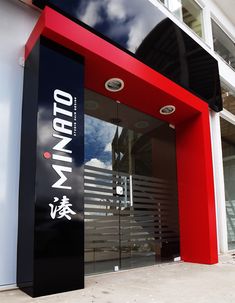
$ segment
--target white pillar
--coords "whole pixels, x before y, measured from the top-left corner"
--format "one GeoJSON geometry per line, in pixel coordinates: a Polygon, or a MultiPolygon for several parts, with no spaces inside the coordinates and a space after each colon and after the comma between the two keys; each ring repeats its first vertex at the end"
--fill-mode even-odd
{"type": "Polygon", "coordinates": [[[213,44],[212,26],[211,21],[211,12],[208,3],[205,2],[205,4],[203,8],[203,16],[202,21],[204,29],[204,39],[207,45],[213,50],[214,47],[213,44]]]}
{"type": "Polygon", "coordinates": [[[220,253],[224,253],[228,251],[227,230],[226,214],[225,193],[224,183],[223,162],[222,149],[221,138],[220,121],[220,117],[219,113],[211,111],[210,115],[211,135],[212,148],[213,166],[214,179],[215,195],[216,208],[217,228],[218,250],[220,253]]]}

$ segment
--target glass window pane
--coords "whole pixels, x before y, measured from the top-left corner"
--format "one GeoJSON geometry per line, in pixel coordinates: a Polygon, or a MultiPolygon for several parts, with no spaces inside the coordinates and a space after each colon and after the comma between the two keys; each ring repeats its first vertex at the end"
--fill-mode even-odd
{"type": "Polygon", "coordinates": [[[180,0],[172,0],[168,2],[169,9],[175,16],[181,20],[182,20],[182,4],[180,0]]]}
{"type": "Polygon", "coordinates": [[[227,110],[231,112],[231,113],[235,115],[235,92],[233,91],[228,87],[222,83],[222,88],[221,86],[222,91],[223,107],[227,110]]]}
{"type": "Polygon", "coordinates": [[[232,124],[221,118],[221,131],[222,141],[223,163],[224,171],[225,191],[226,209],[227,219],[228,241],[228,245],[229,249],[235,249],[235,185],[234,187],[235,181],[235,126],[232,124]]]}
{"type": "Polygon", "coordinates": [[[203,36],[202,21],[202,8],[196,3],[192,0],[170,0],[168,6],[169,4],[169,9],[181,20],[189,27],[199,36],[201,37],[203,36]]]}
{"type": "Polygon", "coordinates": [[[186,0],[182,0],[182,9],[183,19],[184,23],[188,25],[198,36],[202,37],[202,10],[200,6],[198,5],[193,1],[186,0]]]}
{"type": "Polygon", "coordinates": [[[235,68],[235,44],[220,27],[212,20],[212,28],[214,45],[214,49],[220,56],[223,59],[232,67],[235,68]]]}

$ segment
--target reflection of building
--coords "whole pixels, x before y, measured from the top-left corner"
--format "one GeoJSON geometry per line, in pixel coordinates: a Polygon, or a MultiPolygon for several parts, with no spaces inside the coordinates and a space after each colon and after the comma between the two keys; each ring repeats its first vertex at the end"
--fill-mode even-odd
{"type": "Polygon", "coordinates": [[[112,145],[113,170],[115,170],[129,173],[130,174],[142,174],[148,176],[152,176],[151,153],[152,147],[150,142],[140,142],[146,139],[140,134],[136,133],[130,130],[124,128],[120,130],[120,135],[117,127],[117,131],[113,140],[112,145]]]}
{"type": "MultiPolygon", "coordinates": [[[[79,205],[75,217],[71,216],[71,228],[68,238],[62,221],[57,225],[46,216],[47,206],[57,195],[51,192],[51,200],[47,203],[47,187],[55,175],[61,183],[73,180],[69,186],[76,188],[74,201],[85,201],[85,240],[90,273],[112,271],[117,264],[120,269],[155,263],[162,257],[175,257],[180,249],[171,244],[170,238],[176,235],[181,247],[180,255],[183,261],[212,264],[218,261],[217,242],[221,253],[235,248],[234,195],[235,98],[234,63],[235,54],[233,10],[217,0],[207,1],[201,0],[202,8],[195,0],[185,1],[157,1],[155,6],[148,0],[119,1],[126,10],[123,19],[118,15],[112,18],[106,12],[105,1],[94,1],[101,6],[96,18],[84,18],[90,1],[56,1],[66,12],[64,16],[48,8],[43,13],[31,7],[32,1],[12,1],[2,0],[0,6],[1,55],[0,64],[1,89],[0,98],[2,139],[5,143],[1,149],[0,195],[1,199],[0,228],[4,233],[0,238],[0,247],[4,247],[0,259],[0,285],[15,285],[17,246],[17,212],[12,210],[18,209],[18,193],[23,187],[18,188],[20,167],[19,148],[21,124],[23,129],[22,143],[24,150],[25,167],[32,170],[30,182],[24,182],[24,186],[35,200],[26,208],[33,212],[38,205],[36,228],[30,228],[34,223],[34,214],[22,216],[20,211],[20,220],[29,224],[25,230],[31,234],[25,245],[31,246],[35,238],[40,240],[24,256],[27,263],[36,267],[35,274],[42,272],[44,286],[64,276],[54,262],[61,257],[65,261],[70,243],[76,236],[75,227],[79,229],[79,244],[83,244],[83,205],[79,205]],[[51,135],[52,125],[50,118],[56,113],[50,112],[48,123],[35,124],[43,121],[43,113],[37,113],[36,99],[45,104],[51,104],[54,96],[44,97],[53,79],[66,75],[68,86],[61,85],[61,90],[73,84],[82,93],[85,85],[85,113],[103,122],[104,127],[117,127],[111,150],[97,149],[105,157],[96,159],[90,167],[86,166],[84,178],[82,157],[83,151],[82,140],[83,130],[80,134],[80,146],[74,143],[74,138],[51,135]],[[40,54],[32,48],[40,33],[58,45],[41,39],[42,44],[65,60],[74,60],[85,69],[85,84],[78,84],[80,79],[77,70],[63,74],[66,64],[62,67],[60,58],[53,69],[49,70],[53,60],[44,61],[45,87],[38,93],[37,73],[42,72],[41,63],[46,57],[36,60],[40,54]],[[21,99],[23,88],[23,66],[22,49],[41,14],[40,23],[26,47],[25,87],[35,96],[28,95],[30,102],[24,102],[23,117],[21,122],[21,99]],[[115,93],[105,90],[104,83],[113,76],[124,80],[124,89],[115,93]],[[168,105],[175,105],[176,111],[170,116],[160,115],[159,109],[168,105]],[[54,175],[49,175],[53,160],[60,161],[64,166],[58,164],[54,175]],[[80,20],[76,22],[75,9],[84,4],[80,20]],[[222,95],[225,109],[221,112],[219,77],[222,81],[222,95]],[[41,189],[41,200],[37,198],[29,184],[41,189]],[[66,237],[66,245],[61,244],[61,250],[57,249],[56,242],[66,237]],[[44,165],[42,172],[43,179],[38,178],[35,170],[44,165]],[[70,150],[80,149],[80,158],[73,153],[71,163],[70,150]],[[41,141],[33,136],[39,125],[38,132],[44,137],[41,141]],[[52,136],[57,147],[48,152],[52,136]],[[36,156],[36,142],[38,143],[37,164],[33,161],[36,156]],[[36,68],[41,68],[29,75],[30,68],[36,68]],[[48,270],[49,266],[54,266],[58,271],[48,270]],[[54,272],[58,273],[54,279],[49,279],[54,272]],[[178,223],[178,207],[181,215],[178,223]],[[32,64],[30,54],[36,61],[32,64]],[[28,140],[34,143],[31,149],[28,140]],[[39,204],[46,200],[46,206],[39,204]],[[205,102],[210,103],[210,111],[205,102]],[[29,260],[33,255],[37,260],[29,260]],[[75,22],[70,21],[71,14],[75,22]],[[129,112],[135,108],[135,114],[129,112]],[[46,266],[44,260],[50,260],[46,266]],[[45,245],[38,245],[45,240],[45,245]],[[222,150],[220,137],[222,133],[222,150]],[[85,59],[83,64],[80,55],[85,59]],[[219,75],[216,60],[219,64],[219,75]],[[180,23],[178,18],[186,24],[180,23]],[[112,171],[110,165],[112,157],[112,171]]],[[[72,272],[83,273],[83,248],[80,255],[71,249],[69,257],[72,272]]],[[[76,110],[73,97],[60,100],[61,111],[57,110],[58,118],[62,111],[70,119],[76,110]]],[[[77,119],[58,121],[57,129],[70,128],[77,119]]],[[[75,286],[69,282],[70,274],[60,286],[71,289],[75,286]]],[[[81,100],[82,95],[77,100],[79,108],[82,112],[81,100]]],[[[33,1],[42,7],[45,0],[33,1]]],[[[28,271],[26,273],[29,284],[33,285],[28,271]]],[[[80,275],[81,285],[84,278],[80,275]]]]}
{"type": "Polygon", "coordinates": [[[186,88],[187,88],[194,92],[209,103],[216,110],[221,110],[221,95],[216,61],[203,49],[193,40],[189,39],[188,35],[169,19],[165,19],[155,27],[143,41],[137,50],[136,55],[147,64],[160,72],[176,81],[186,88]]]}
{"type": "Polygon", "coordinates": [[[112,157],[113,161],[112,164],[113,170],[119,171],[131,174],[136,174],[159,178],[167,178],[174,179],[176,175],[175,171],[172,167],[175,160],[174,149],[170,149],[168,145],[164,141],[163,137],[169,138],[173,143],[175,139],[173,133],[169,128],[163,124],[159,124],[155,127],[149,124],[145,121],[142,121],[149,125],[139,129],[136,127],[129,129],[121,127],[118,127],[112,142],[112,157]]]}
{"type": "MultiPolygon", "coordinates": [[[[162,237],[156,232],[155,242],[158,248],[156,252],[156,258],[169,256],[173,253],[176,256],[178,252],[178,213],[177,208],[178,208],[176,196],[176,181],[174,139],[174,132],[170,129],[168,125],[160,124],[156,127],[142,120],[141,128],[136,131],[120,127],[116,131],[115,136],[112,142],[113,170],[120,172],[128,173],[131,177],[129,182],[134,182],[131,186],[132,203],[130,213],[133,210],[146,212],[146,210],[152,211],[153,220],[156,220],[152,227],[157,230],[161,230],[164,240],[157,241],[162,237]],[[164,213],[166,219],[165,224],[156,219],[164,213]],[[155,183],[155,190],[151,190],[151,182],[155,183]],[[164,232],[171,236],[169,239],[165,239],[164,232]],[[170,201],[170,203],[167,207],[163,200],[170,201]],[[165,241],[172,241],[172,244],[165,245],[165,241]],[[160,183],[167,184],[169,181],[169,184],[162,187],[160,183]],[[139,197],[143,197],[143,201],[148,203],[141,202],[139,197]],[[149,207],[155,203],[156,207],[149,207]],[[170,195],[170,200],[167,199],[170,195]],[[159,195],[154,194],[159,193],[159,195]]],[[[133,219],[135,223],[139,222],[144,231],[146,228],[141,219],[136,218],[133,212],[133,219]]]]}

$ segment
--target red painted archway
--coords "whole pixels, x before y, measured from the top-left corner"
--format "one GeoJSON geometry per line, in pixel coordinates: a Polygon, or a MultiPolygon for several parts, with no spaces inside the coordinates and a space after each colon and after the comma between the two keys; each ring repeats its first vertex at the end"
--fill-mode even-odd
{"type": "Polygon", "coordinates": [[[85,57],[85,86],[90,89],[114,99],[114,94],[105,90],[104,84],[107,79],[115,77],[123,78],[126,87],[120,92],[115,92],[115,99],[122,103],[175,125],[176,133],[179,210],[180,227],[181,259],[185,261],[207,264],[213,264],[218,262],[215,207],[210,132],[208,105],[199,98],[131,56],[72,21],[46,6],[26,45],[26,58],[41,34],[61,45],[78,53],[85,57]],[[175,113],[164,117],[159,114],[159,108],[170,103],[176,107],[175,113]]]}

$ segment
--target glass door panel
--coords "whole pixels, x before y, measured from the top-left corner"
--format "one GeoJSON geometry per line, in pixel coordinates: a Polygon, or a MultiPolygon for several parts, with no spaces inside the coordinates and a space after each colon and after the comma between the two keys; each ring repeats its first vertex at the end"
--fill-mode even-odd
{"type": "Polygon", "coordinates": [[[125,173],[129,175],[129,195],[125,207],[121,207],[120,214],[120,230],[121,268],[142,266],[154,264],[160,261],[167,260],[175,255],[179,254],[178,208],[176,176],[175,141],[175,133],[167,124],[123,105],[119,104],[118,108],[119,126],[119,135],[116,140],[119,141],[115,144],[120,154],[118,161],[115,165],[118,169],[120,173],[125,173]]]}
{"type": "Polygon", "coordinates": [[[85,96],[85,225],[85,262],[86,274],[150,265],[179,255],[178,207],[177,197],[175,149],[175,132],[165,123],[98,94],[87,90],[85,96]]]}
{"type": "Polygon", "coordinates": [[[112,142],[118,130],[118,126],[113,122],[117,121],[117,112],[116,103],[92,92],[87,90],[85,93],[85,161],[84,180],[85,228],[85,270],[86,274],[90,274],[111,271],[118,267],[119,269],[120,251],[119,222],[119,198],[116,194],[116,183],[120,181],[118,173],[112,169],[113,158],[112,151],[112,142]]]}

